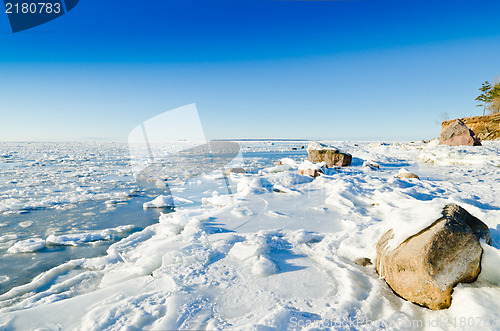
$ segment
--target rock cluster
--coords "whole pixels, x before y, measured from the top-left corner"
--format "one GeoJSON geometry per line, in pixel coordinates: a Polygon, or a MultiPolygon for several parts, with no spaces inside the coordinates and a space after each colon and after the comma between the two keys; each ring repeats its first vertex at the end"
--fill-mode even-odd
{"type": "Polygon", "coordinates": [[[480,272],[482,251],[480,243],[481,238],[491,245],[491,236],[488,226],[459,206],[455,205],[447,205],[444,209],[441,217],[428,227],[407,239],[396,248],[391,251],[387,246],[389,240],[393,238],[393,230],[388,231],[380,240],[377,246],[376,271],[399,296],[416,304],[435,310],[448,308],[451,304],[451,295],[454,287],[459,283],[469,283],[474,281],[480,272]]]}

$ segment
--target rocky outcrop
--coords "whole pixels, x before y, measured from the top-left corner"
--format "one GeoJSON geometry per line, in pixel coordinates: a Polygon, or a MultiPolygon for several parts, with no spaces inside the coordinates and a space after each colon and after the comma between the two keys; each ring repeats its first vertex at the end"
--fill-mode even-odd
{"type": "Polygon", "coordinates": [[[464,122],[459,119],[455,119],[457,120],[452,121],[449,125],[442,129],[439,139],[439,143],[445,145],[456,146],[460,146],[464,145],[469,146],[480,146],[481,144],[479,139],[472,130],[467,127],[464,122]]]}
{"type": "MultiPolygon", "coordinates": [[[[479,139],[484,140],[500,140],[500,113],[491,115],[483,116],[470,117],[460,118],[461,121],[476,134],[479,139]]],[[[442,128],[443,130],[451,124],[454,120],[450,120],[442,122],[442,128]]]]}
{"type": "Polygon", "coordinates": [[[407,239],[396,248],[391,251],[387,246],[389,240],[393,238],[393,230],[388,231],[381,239],[377,246],[376,271],[399,296],[416,304],[435,310],[448,308],[451,304],[451,295],[454,287],[459,283],[469,283],[475,281],[481,270],[481,263],[482,249],[480,245],[480,238],[491,244],[491,236],[488,226],[459,206],[455,205],[447,205],[442,212],[443,216],[428,227],[407,239]]]}
{"type": "Polygon", "coordinates": [[[307,148],[309,159],[309,161],[316,163],[324,162],[330,167],[336,166],[338,167],[349,166],[352,161],[352,157],[350,154],[341,152],[336,148],[315,142],[311,142],[307,148]]]}

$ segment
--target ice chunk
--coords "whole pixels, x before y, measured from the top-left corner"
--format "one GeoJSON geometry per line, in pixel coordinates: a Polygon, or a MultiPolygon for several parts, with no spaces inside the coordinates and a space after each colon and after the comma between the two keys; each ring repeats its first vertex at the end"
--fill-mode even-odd
{"type": "Polygon", "coordinates": [[[319,170],[324,167],[328,167],[327,166],[326,162],[314,163],[310,161],[306,160],[299,165],[298,170],[319,170]]]}
{"type": "Polygon", "coordinates": [[[260,256],[259,260],[254,264],[252,268],[252,272],[254,275],[263,276],[269,276],[277,273],[278,269],[274,262],[271,261],[271,260],[264,256],[260,256]]]}
{"type": "Polygon", "coordinates": [[[46,240],[46,244],[49,245],[76,246],[89,242],[104,240],[110,240],[114,239],[114,235],[120,233],[131,231],[135,227],[132,225],[125,225],[119,227],[107,229],[100,231],[86,233],[74,234],[58,235],[60,236],[50,235],[46,240]]]}
{"type": "Polygon", "coordinates": [[[156,208],[173,207],[177,205],[188,204],[194,203],[190,200],[178,197],[160,195],[160,196],[151,201],[144,203],[143,206],[144,209],[149,208],[156,208]]]}
{"type": "Polygon", "coordinates": [[[11,254],[22,253],[28,253],[35,252],[41,250],[46,247],[45,246],[45,240],[44,240],[40,238],[32,238],[28,239],[16,242],[13,246],[9,248],[7,252],[11,254]]]}
{"type": "Polygon", "coordinates": [[[234,244],[229,253],[229,255],[233,256],[242,261],[246,260],[250,258],[260,256],[263,252],[263,247],[260,245],[256,243],[244,242],[239,242],[235,244],[234,244]]]}

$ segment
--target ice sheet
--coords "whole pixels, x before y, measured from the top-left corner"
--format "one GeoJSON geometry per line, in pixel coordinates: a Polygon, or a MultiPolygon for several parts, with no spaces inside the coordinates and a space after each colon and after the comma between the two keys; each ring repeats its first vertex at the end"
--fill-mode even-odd
{"type": "MultiPolygon", "coordinates": [[[[292,150],[308,144],[303,142],[240,141],[248,173],[228,177],[230,196],[202,187],[196,195],[196,185],[207,185],[202,181],[193,181],[182,190],[172,190],[177,196],[195,202],[178,207],[174,213],[161,215],[159,222],[112,245],[105,257],[74,261],[49,271],[22,288],[17,288],[0,297],[0,321],[5,328],[34,329],[39,327],[73,329],[235,329],[315,329],[327,328],[375,330],[380,329],[437,329],[453,330],[465,321],[486,330],[494,330],[500,323],[499,253],[500,243],[500,193],[499,142],[484,143],[484,147],[467,148],[403,142],[379,143],[347,142],[325,142],[351,154],[354,158],[352,166],[333,171],[314,179],[295,174],[305,157],[305,152],[292,150]],[[487,224],[492,232],[493,247],[485,247],[483,272],[476,283],[459,285],[455,290],[451,308],[443,311],[431,311],[412,304],[396,296],[376,274],[373,266],[361,267],[353,262],[359,258],[375,258],[375,244],[388,229],[395,229],[392,247],[439,218],[443,206],[456,202],[487,224]],[[394,176],[403,168],[418,175],[421,179],[399,179],[394,176]],[[293,161],[282,162],[288,167],[277,172],[274,163],[287,157],[293,161]],[[365,161],[376,163],[380,168],[363,167],[365,161]]],[[[204,178],[221,183],[219,175],[204,178]]]]}

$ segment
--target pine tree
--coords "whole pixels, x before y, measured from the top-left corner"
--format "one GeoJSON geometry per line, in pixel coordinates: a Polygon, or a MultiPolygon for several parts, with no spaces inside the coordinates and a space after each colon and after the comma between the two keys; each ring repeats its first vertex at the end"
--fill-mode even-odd
{"type": "Polygon", "coordinates": [[[500,111],[500,82],[498,82],[488,91],[489,103],[489,107],[488,107],[491,113],[499,113],[500,111]]]}
{"type": "Polygon", "coordinates": [[[483,106],[483,117],[485,114],[485,112],[487,105],[491,100],[491,92],[492,88],[489,82],[485,81],[479,89],[482,92],[475,100],[481,103],[475,106],[479,107],[483,106]]]}

